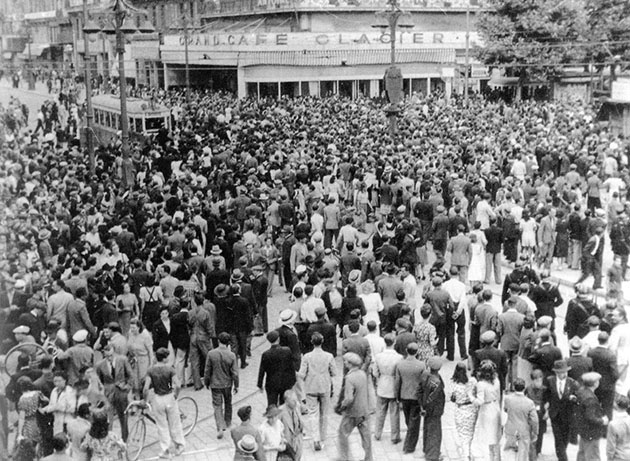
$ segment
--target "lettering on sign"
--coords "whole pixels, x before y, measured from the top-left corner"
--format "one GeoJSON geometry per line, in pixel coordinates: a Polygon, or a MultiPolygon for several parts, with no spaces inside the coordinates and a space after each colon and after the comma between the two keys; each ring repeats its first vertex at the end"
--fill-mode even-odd
{"type": "MultiPolygon", "coordinates": [[[[268,47],[282,47],[294,49],[313,49],[329,47],[351,48],[357,46],[370,46],[379,47],[390,44],[391,37],[388,31],[379,32],[335,33],[277,33],[241,34],[198,34],[187,36],[165,36],[165,46],[184,46],[187,39],[189,47],[211,48],[216,47],[236,48],[241,47],[251,49],[251,46],[268,47]]],[[[396,35],[396,43],[402,45],[426,45],[465,46],[465,32],[415,32],[399,31],[396,35]]],[[[470,37],[472,45],[480,43],[478,33],[473,32],[470,37]]]]}

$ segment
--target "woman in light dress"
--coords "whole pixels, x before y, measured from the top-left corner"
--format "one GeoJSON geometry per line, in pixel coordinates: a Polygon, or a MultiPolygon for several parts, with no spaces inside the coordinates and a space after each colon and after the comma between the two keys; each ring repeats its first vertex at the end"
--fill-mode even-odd
{"type": "Polygon", "coordinates": [[[471,459],[474,461],[490,461],[495,458],[495,454],[499,453],[498,445],[501,437],[501,408],[500,404],[501,392],[495,364],[488,360],[483,360],[477,372],[477,383],[475,387],[475,393],[474,404],[478,409],[477,419],[471,445],[471,459]]]}
{"type": "Polygon", "coordinates": [[[468,271],[468,279],[470,284],[473,285],[478,282],[483,282],[485,278],[485,267],[486,263],[485,259],[485,248],[482,242],[478,240],[478,235],[472,232],[470,235],[472,254],[471,260],[468,271]]]}
{"type": "Polygon", "coordinates": [[[470,460],[470,448],[474,432],[477,415],[477,407],[474,403],[475,397],[475,389],[477,382],[475,378],[468,376],[466,362],[461,362],[456,365],[454,373],[451,379],[453,383],[452,387],[451,400],[456,406],[454,414],[455,426],[459,444],[460,454],[464,460],[470,460]]]}
{"type": "Polygon", "coordinates": [[[379,313],[384,310],[384,305],[380,294],[375,291],[374,283],[362,283],[361,288],[362,293],[359,296],[363,301],[365,308],[365,314],[363,317],[363,324],[366,325],[370,321],[376,322],[377,326],[376,332],[380,334],[380,318],[379,313]]]}
{"type": "Polygon", "coordinates": [[[129,360],[134,374],[133,390],[135,395],[139,400],[144,384],[144,380],[147,374],[149,368],[153,363],[153,341],[150,333],[144,327],[139,319],[133,318],[130,322],[130,329],[127,344],[129,352],[129,360]]]}
{"type": "Polygon", "coordinates": [[[536,240],[536,231],[538,226],[534,218],[530,216],[530,212],[524,209],[519,226],[521,233],[521,253],[529,258],[535,254],[536,240]]]}

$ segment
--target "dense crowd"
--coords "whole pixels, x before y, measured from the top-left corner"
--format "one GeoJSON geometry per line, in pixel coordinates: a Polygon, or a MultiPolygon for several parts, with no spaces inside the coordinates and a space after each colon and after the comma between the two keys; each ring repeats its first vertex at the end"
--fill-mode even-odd
{"type": "Polygon", "coordinates": [[[469,103],[415,95],[407,101],[395,140],[387,136],[387,121],[378,102],[335,98],[239,100],[225,94],[195,91],[189,104],[179,92],[157,92],[153,96],[172,109],[173,130],[160,132],[151,142],[130,145],[134,174],[131,187],[123,186],[119,138],[97,149],[95,174],[90,173],[76,135],[79,117],[58,117],[64,102],[50,101],[41,109],[35,130],[26,129],[28,116],[17,98],[2,110],[0,189],[2,197],[0,288],[1,353],[26,342],[0,400],[4,451],[11,445],[17,459],[35,449],[43,455],[68,451],[72,459],[117,460],[128,437],[126,408],[131,400],[145,398],[152,403],[163,457],[179,456],[185,446],[176,400],[182,386],[211,389],[218,438],[229,429],[235,444],[235,459],[302,459],[304,427],[310,427],[314,450],[321,450],[328,434],[326,414],[332,410],[343,415],[337,433],[338,459],[349,460],[348,435],[358,427],[367,461],[372,459],[371,440],[380,438],[389,411],[392,442],[411,454],[420,441],[426,460],[440,460],[442,419],[447,399],[454,404],[458,443],[464,459],[537,459],[549,420],[558,458],[565,461],[567,444],[580,442],[578,459],[598,460],[600,438],[607,437],[608,460],[627,460],[630,455],[628,403],[630,334],[622,288],[630,250],[628,143],[596,122],[594,108],[578,102],[522,102],[512,105],[475,98],[469,103]],[[259,427],[251,425],[251,406],[237,410],[243,424],[232,426],[231,395],[239,389],[239,370],[248,367],[252,335],[265,335],[271,347],[262,354],[257,385],[266,392],[268,408],[259,427]],[[556,329],[556,311],[565,302],[549,271],[566,267],[575,270],[575,297],[568,302],[563,331],[556,329]],[[269,329],[268,302],[288,304],[279,314],[280,328],[269,329]],[[454,361],[456,343],[460,360],[448,385],[440,373],[444,360],[454,361]],[[568,335],[572,354],[565,358],[557,345],[559,335],[568,335]],[[603,254],[609,243],[615,256],[603,279],[603,254]],[[28,353],[30,343],[42,344],[45,357],[28,353]],[[114,417],[120,421],[121,436],[110,430],[114,417]],[[400,409],[408,430],[401,440],[400,409]],[[333,389],[336,374],[343,375],[341,389],[333,389]],[[601,289],[606,301],[600,305],[593,293],[601,289]],[[494,286],[502,287],[500,303],[492,292],[494,286]],[[17,444],[7,443],[12,430],[17,433],[17,444]],[[339,371],[333,357],[344,358],[339,371]]]}

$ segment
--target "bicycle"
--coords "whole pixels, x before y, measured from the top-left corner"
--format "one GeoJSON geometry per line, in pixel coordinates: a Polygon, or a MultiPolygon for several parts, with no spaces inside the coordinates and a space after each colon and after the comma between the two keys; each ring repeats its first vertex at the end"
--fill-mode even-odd
{"type": "MultiPolygon", "coordinates": [[[[137,416],[138,418],[130,427],[127,442],[127,457],[129,461],[135,461],[139,459],[141,453],[145,447],[147,430],[146,423],[147,419],[156,425],[156,421],[151,414],[152,409],[150,404],[143,400],[137,400],[129,403],[125,411],[126,417],[137,416]]],[[[184,436],[188,436],[195,429],[198,419],[198,405],[192,397],[184,396],[177,399],[184,436]]]]}

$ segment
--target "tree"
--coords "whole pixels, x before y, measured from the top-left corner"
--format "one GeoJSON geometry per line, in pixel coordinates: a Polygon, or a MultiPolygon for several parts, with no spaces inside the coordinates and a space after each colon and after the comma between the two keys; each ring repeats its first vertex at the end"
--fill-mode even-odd
{"type": "Polygon", "coordinates": [[[484,47],[478,50],[479,57],[486,65],[506,67],[509,75],[521,77],[521,81],[527,78],[545,78],[567,64],[583,63],[587,53],[585,42],[589,34],[584,0],[490,0],[488,5],[491,9],[480,16],[477,26],[484,41],[484,47]]]}
{"type": "Polygon", "coordinates": [[[624,61],[630,61],[630,2],[626,0],[587,0],[586,7],[588,15],[588,25],[592,33],[592,44],[588,49],[589,60],[595,63],[600,70],[609,64],[617,60],[624,61]]]}

